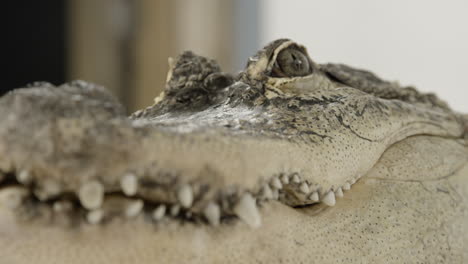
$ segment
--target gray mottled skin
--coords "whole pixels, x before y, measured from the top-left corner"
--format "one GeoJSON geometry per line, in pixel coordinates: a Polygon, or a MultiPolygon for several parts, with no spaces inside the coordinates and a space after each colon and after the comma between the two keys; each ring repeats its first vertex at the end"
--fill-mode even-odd
{"type": "Polygon", "coordinates": [[[6,263],[188,263],[466,263],[468,240],[468,154],[466,144],[466,118],[452,110],[436,96],[383,80],[369,72],[335,64],[318,65],[310,59],[305,48],[289,40],[281,39],[271,43],[250,59],[245,70],[235,77],[222,72],[216,62],[186,51],[170,65],[166,88],[153,105],[127,117],[121,105],[101,87],[78,81],[57,87],[41,84],[11,92],[0,99],[0,168],[4,173],[0,187],[0,259],[6,263]],[[96,181],[104,188],[103,220],[94,226],[84,220],[90,213],[79,204],[80,187],[96,181]],[[176,214],[159,221],[151,220],[151,211],[162,203],[170,207],[183,204],[177,192],[188,185],[194,198],[176,214]],[[244,219],[236,209],[247,192],[254,198],[261,216],[244,219]],[[296,75],[297,69],[280,59],[298,53],[306,55],[307,72],[296,75]],[[121,178],[129,172],[138,179],[138,191],[129,197],[122,190],[121,178]],[[211,223],[204,213],[209,204],[219,205],[221,217],[219,225],[211,223]],[[135,198],[144,202],[143,212],[130,218],[123,213],[135,198]],[[71,201],[69,210],[56,210],[57,202],[71,201]],[[20,191],[24,194],[17,205],[11,195],[20,191]],[[335,206],[328,198],[331,193],[336,200],[335,206]],[[319,200],[311,198],[315,192],[319,200]]]}

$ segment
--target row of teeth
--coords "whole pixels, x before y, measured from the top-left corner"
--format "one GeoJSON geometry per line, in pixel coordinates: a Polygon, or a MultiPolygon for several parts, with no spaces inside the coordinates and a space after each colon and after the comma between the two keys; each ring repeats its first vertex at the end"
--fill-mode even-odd
{"type": "MultiPolygon", "coordinates": [[[[343,192],[350,189],[355,180],[346,183],[335,190],[330,190],[322,195],[319,188],[301,179],[298,173],[288,175],[284,174],[274,177],[261,188],[259,192],[253,195],[246,191],[238,197],[236,203],[227,210],[223,202],[219,203],[212,201],[208,202],[201,211],[202,216],[211,225],[218,227],[223,211],[235,215],[250,226],[255,228],[261,226],[261,217],[257,205],[257,200],[283,200],[284,189],[293,190],[299,193],[305,197],[304,204],[321,202],[329,206],[335,205],[337,197],[343,197],[343,192]]],[[[120,180],[120,186],[122,191],[127,197],[109,199],[105,194],[104,186],[98,181],[87,182],[81,186],[77,194],[81,206],[87,210],[86,217],[87,221],[92,224],[99,224],[109,212],[116,211],[116,204],[126,217],[131,218],[140,214],[145,206],[143,199],[134,198],[138,194],[139,183],[136,175],[130,173],[123,176],[120,180]],[[118,203],[114,201],[120,199],[118,203]]],[[[166,215],[176,217],[183,209],[188,215],[194,202],[194,192],[192,186],[188,184],[182,184],[177,190],[175,194],[178,202],[171,205],[167,204],[160,204],[152,209],[151,216],[154,221],[162,221],[166,215]]],[[[8,194],[7,201],[11,208],[17,207],[30,193],[28,188],[16,186],[8,194]]],[[[52,208],[57,212],[71,209],[72,205],[70,201],[59,200],[54,202],[52,208]]],[[[32,178],[28,171],[21,171],[16,174],[17,181],[25,185],[31,184],[32,178]]],[[[41,201],[42,196],[48,197],[35,190],[34,195],[41,201]]],[[[0,172],[0,183],[4,176],[0,172]]],[[[52,184],[48,191],[54,189],[52,184]]]]}
{"type": "MultiPolygon", "coordinates": [[[[131,218],[135,217],[141,213],[146,205],[143,199],[133,198],[138,193],[138,178],[133,174],[125,174],[120,181],[120,186],[122,191],[126,197],[115,197],[109,198],[105,193],[103,184],[97,181],[91,181],[84,184],[80,187],[77,193],[78,200],[83,208],[86,209],[86,220],[92,224],[98,224],[105,218],[106,213],[113,212],[120,210],[124,216],[131,218]]],[[[188,184],[183,184],[177,190],[176,195],[178,203],[170,204],[159,204],[152,210],[151,215],[152,219],[157,222],[161,221],[167,216],[177,217],[184,209],[187,216],[191,214],[190,209],[194,201],[194,193],[192,187],[188,184]]],[[[12,209],[18,208],[31,194],[30,190],[24,186],[32,184],[32,176],[28,171],[24,170],[16,173],[16,180],[23,185],[18,185],[3,187],[0,198],[6,205],[12,209]]],[[[256,200],[250,193],[246,192],[239,197],[235,205],[225,211],[229,211],[254,228],[261,226],[261,218],[257,208],[256,200]]],[[[222,206],[218,203],[214,201],[210,201],[205,206],[201,213],[207,222],[214,226],[219,226],[223,209],[226,205],[222,206]]],[[[60,188],[56,188],[52,183],[32,192],[41,201],[45,201],[50,197],[51,193],[59,193],[60,188]]],[[[57,212],[61,212],[73,209],[73,202],[66,200],[57,200],[52,204],[52,209],[57,212]]],[[[0,172],[0,184],[6,175],[0,172]]]]}
{"type": "Polygon", "coordinates": [[[304,197],[301,201],[307,204],[321,202],[329,206],[334,206],[336,203],[336,197],[340,198],[344,196],[344,191],[350,190],[352,185],[356,182],[356,179],[351,180],[342,185],[342,186],[335,189],[331,189],[322,193],[320,186],[312,184],[305,180],[302,180],[300,174],[294,173],[289,175],[283,174],[280,176],[273,177],[270,181],[264,184],[260,192],[260,198],[268,200],[272,199],[275,200],[279,200],[288,203],[284,196],[281,195],[281,190],[286,189],[286,188],[304,197]]]}
{"type": "MultiPolygon", "coordinates": [[[[87,183],[80,188],[78,195],[81,205],[97,216],[87,220],[93,223],[98,223],[102,214],[101,206],[103,202],[104,192],[103,185],[95,181],[87,183]]],[[[181,209],[189,210],[194,203],[194,193],[192,187],[188,184],[183,184],[177,190],[176,195],[178,203],[167,205],[162,204],[153,209],[151,216],[156,221],[161,221],[167,213],[174,217],[178,215],[181,209]]],[[[238,200],[238,202],[233,206],[232,211],[236,216],[243,220],[252,227],[259,227],[261,224],[261,219],[257,207],[255,198],[249,193],[245,192],[238,200]]],[[[212,226],[218,226],[222,215],[222,208],[216,201],[209,201],[202,211],[204,217],[212,226]]],[[[123,193],[127,196],[133,196],[137,194],[138,186],[138,180],[136,176],[132,174],[127,174],[121,178],[120,184],[123,193]]],[[[135,203],[126,209],[132,211],[126,215],[131,217],[135,216],[143,209],[143,201],[138,199],[138,204],[135,203]]]]}

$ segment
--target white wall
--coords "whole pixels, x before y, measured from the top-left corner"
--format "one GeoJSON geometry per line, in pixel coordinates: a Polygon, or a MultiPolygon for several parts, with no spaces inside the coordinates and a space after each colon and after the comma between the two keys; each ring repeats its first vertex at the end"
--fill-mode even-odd
{"type": "Polygon", "coordinates": [[[386,79],[399,80],[401,84],[414,85],[420,90],[435,92],[456,110],[468,112],[468,36],[468,1],[456,0],[437,1],[425,0],[394,0],[390,1],[364,0],[360,1],[318,0],[309,1],[289,0],[260,0],[260,41],[262,45],[276,38],[283,37],[291,38],[307,46],[312,59],[319,63],[332,62],[339,62],[371,70],[386,79]]]}

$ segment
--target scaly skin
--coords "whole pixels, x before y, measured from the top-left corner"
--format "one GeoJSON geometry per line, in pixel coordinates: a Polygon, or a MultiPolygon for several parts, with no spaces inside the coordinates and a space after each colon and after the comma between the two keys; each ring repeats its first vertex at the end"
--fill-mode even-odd
{"type": "Polygon", "coordinates": [[[128,263],[256,263],[260,262],[283,263],[417,263],[462,263],[468,259],[465,250],[468,244],[468,154],[464,137],[466,120],[433,95],[422,94],[414,89],[382,80],[368,72],[336,64],[318,65],[308,58],[305,48],[289,40],[276,40],[251,58],[245,70],[237,78],[221,72],[215,62],[187,52],[180,56],[171,66],[165,91],[157,98],[154,105],[127,117],[122,107],[103,88],[78,81],[58,87],[40,84],[28,89],[20,89],[0,98],[0,169],[7,173],[0,187],[0,246],[4,263],[128,263]],[[162,203],[174,214],[163,219],[153,216],[162,203]],[[303,53],[302,66],[288,66],[303,53]]]}

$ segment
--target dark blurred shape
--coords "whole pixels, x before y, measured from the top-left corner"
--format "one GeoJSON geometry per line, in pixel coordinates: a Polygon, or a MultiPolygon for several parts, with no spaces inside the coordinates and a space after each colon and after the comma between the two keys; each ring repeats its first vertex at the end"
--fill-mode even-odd
{"type": "Polygon", "coordinates": [[[3,2],[1,15],[2,39],[2,53],[1,60],[3,65],[2,84],[0,87],[0,95],[14,88],[23,87],[30,82],[39,81],[46,81],[55,84],[59,84],[65,81],[66,70],[65,31],[66,26],[65,9],[68,1],[64,0],[30,1],[32,0],[16,0],[3,2]]]}

